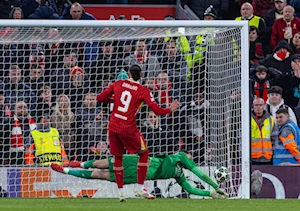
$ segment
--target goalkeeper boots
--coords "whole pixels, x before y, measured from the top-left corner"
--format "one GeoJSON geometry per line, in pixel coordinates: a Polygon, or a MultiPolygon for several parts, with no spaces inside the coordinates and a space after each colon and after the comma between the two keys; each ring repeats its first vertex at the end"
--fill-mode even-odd
{"type": "Polygon", "coordinates": [[[125,194],[123,193],[124,192],[120,193],[119,201],[122,202],[126,202],[125,194]]]}
{"type": "Polygon", "coordinates": [[[51,168],[55,171],[62,173],[64,173],[64,170],[63,172],[64,168],[63,167],[55,163],[51,163],[51,168]]]}
{"type": "Polygon", "coordinates": [[[136,197],[140,197],[152,200],[155,199],[155,196],[149,193],[146,189],[141,189],[143,190],[137,190],[135,193],[136,197]]]}

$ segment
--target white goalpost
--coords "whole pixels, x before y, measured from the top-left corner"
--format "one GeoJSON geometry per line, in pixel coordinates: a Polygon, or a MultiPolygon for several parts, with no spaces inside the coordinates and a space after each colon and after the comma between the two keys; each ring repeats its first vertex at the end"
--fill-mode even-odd
{"type": "MultiPolygon", "coordinates": [[[[117,188],[115,184],[106,181],[86,180],[65,175],[52,171],[47,164],[74,160],[81,161],[104,158],[110,156],[107,126],[112,105],[98,104],[95,97],[113,82],[127,77],[126,72],[131,65],[138,63],[143,69],[142,83],[149,88],[158,104],[163,107],[168,107],[173,100],[178,99],[182,105],[174,114],[164,117],[158,117],[143,105],[137,115],[138,126],[146,140],[151,156],[162,153],[175,153],[181,150],[187,150],[191,152],[197,165],[212,178],[215,169],[222,166],[227,167],[230,173],[230,181],[221,185],[232,197],[250,199],[250,142],[249,61],[248,21],[242,21],[126,21],[118,20],[114,21],[22,20],[0,20],[0,119],[0,153],[0,186],[6,193],[8,197],[117,197],[117,188]],[[56,128],[59,133],[58,141],[64,146],[65,154],[54,155],[51,148],[38,148],[36,142],[30,134],[33,127],[40,125],[40,119],[45,115],[49,115],[51,128],[56,128]]],[[[146,186],[149,191],[158,192],[164,197],[182,197],[182,189],[175,184],[173,179],[163,181],[147,181],[146,186]]],[[[189,181],[199,187],[210,188],[190,173],[185,171],[189,181]]],[[[127,185],[128,196],[133,196],[134,185],[127,185]]]]}

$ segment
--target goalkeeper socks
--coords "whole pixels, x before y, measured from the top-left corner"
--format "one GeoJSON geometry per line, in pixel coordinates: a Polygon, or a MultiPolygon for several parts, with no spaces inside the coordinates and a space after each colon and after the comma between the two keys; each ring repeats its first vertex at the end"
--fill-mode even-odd
{"type": "Polygon", "coordinates": [[[123,188],[124,180],[124,170],[122,165],[123,159],[123,155],[119,156],[114,156],[114,173],[116,182],[119,189],[123,188]]]}
{"type": "Polygon", "coordinates": [[[143,185],[147,175],[148,165],[148,157],[149,153],[148,148],[146,151],[139,155],[141,157],[139,157],[137,173],[138,175],[137,182],[139,185],[143,185]]]}
{"type": "Polygon", "coordinates": [[[82,178],[91,179],[92,179],[92,172],[94,171],[86,170],[77,170],[69,169],[68,173],[67,174],[82,178]]]}
{"type": "Polygon", "coordinates": [[[81,167],[84,168],[88,169],[89,168],[95,168],[93,165],[93,163],[97,160],[91,160],[89,161],[88,161],[81,163],[81,167]]]}

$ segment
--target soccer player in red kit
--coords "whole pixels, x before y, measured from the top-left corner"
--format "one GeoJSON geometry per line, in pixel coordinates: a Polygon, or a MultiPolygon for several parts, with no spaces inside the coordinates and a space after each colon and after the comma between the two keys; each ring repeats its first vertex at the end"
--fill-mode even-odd
{"type": "Polygon", "coordinates": [[[123,189],[124,173],[122,161],[124,149],[126,149],[129,153],[133,154],[137,153],[139,156],[137,175],[138,190],[136,192],[136,196],[140,197],[144,197],[148,199],[154,199],[154,196],[147,192],[147,191],[144,187],[144,182],[147,174],[148,166],[148,158],[149,152],[146,147],[146,143],[143,136],[137,127],[136,120],[136,114],[144,101],[152,111],[158,115],[164,115],[169,114],[178,108],[180,104],[177,100],[173,101],[169,108],[163,108],[159,107],[153,98],[148,88],[140,84],[139,81],[142,75],[142,71],[140,65],[134,65],[130,67],[129,72],[130,79],[126,80],[120,80],[115,82],[108,88],[97,96],[97,101],[105,103],[114,103],[113,109],[111,114],[108,128],[109,132],[110,150],[111,154],[114,155],[114,172],[117,185],[119,189],[120,197],[120,201],[126,201],[123,189]],[[112,101],[112,95],[114,99],[112,101]]]}

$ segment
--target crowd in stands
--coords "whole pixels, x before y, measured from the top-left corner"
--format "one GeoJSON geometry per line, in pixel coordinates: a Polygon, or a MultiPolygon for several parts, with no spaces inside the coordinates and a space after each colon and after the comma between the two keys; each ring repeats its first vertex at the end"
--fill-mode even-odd
{"type": "MultiPolygon", "coordinates": [[[[14,28],[3,28],[0,32],[2,39],[0,46],[0,127],[0,165],[35,164],[37,160],[58,161],[65,165],[67,160],[87,160],[109,155],[107,126],[112,105],[98,104],[95,97],[115,80],[128,79],[127,70],[132,64],[139,64],[143,70],[143,78],[141,82],[151,90],[154,98],[160,106],[167,107],[176,99],[183,103],[181,109],[168,116],[159,117],[142,106],[137,118],[142,132],[147,140],[151,155],[163,152],[173,152],[183,149],[192,150],[197,163],[202,164],[210,159],[209,150],[203,151],[210,146],[204,115],[211,104],[205,97],[203,71],[206,65],[203,53],[206,49],[205,35],[172,37],[132,40],[88,42],[63,42],[60,28],[39,29],[41,33],[48,34],[49,38],[58,37],[55,43],[41,42],[32,44],[26,43],[9,43],[11,36],[19,32],[14,28]],[[45,141],[41,141],[36,130],[53,134],[51,140],[55,142],[55,155],[41,157],[39,145],[43,145],[45,141]],[[60,154],[59,159],[56,154],[60,154]]],[[[300,163],[300,140],[298,136],[300,121],[300,82],[300,55],[300,21],[297,16],[297,1],[291,1],[289,6],[286,0],[265,1],[264,0],[240,1],[240,15],[235,17],[236,21],[245,20],[249,21],[250,88],[253,101],[251,115],[252,141],[252,158],[254,164],[265,164],[288,165],[300,163]]],[[[66,1],[44,0],[24,0],[22,1],[10,1],[13,6],[8,14],[11,19],[50,19],[95,20],[92,14],[87,14],[79,3],[70,4],[66,1]]],[[[205,21],[223,19],[228,15],[230,1],[182,1],[182,4],[189,4],[199,17],[205,21]]],[[[237,58],[239,53],[235,51],[237,58]]]]}

